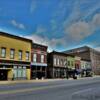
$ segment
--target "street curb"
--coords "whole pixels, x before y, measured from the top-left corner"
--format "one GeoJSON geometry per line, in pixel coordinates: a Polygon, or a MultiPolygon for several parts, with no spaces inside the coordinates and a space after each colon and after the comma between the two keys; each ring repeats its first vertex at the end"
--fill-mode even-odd
{"type": "Polygon", "coordinates": [[[62,79],[46,79],[42,80],[23,80],[11,81],[2,81],[1,80],[0,85],[7,85],[8,83],[8,85],[12,84],[16,84],[27,83],[37,83],[50,82],[64,80],[62,79]]]}
{"type": "MultiPolygon", "coordinates": [[[[73,78],[68,78],[70,79],[50,79],[36,80],[24,80],[10,81],[0,81],[0,85],[10,85],[15,84],[28,83],[40,83],[51,82],[64,80],[68,80],[69,81],[74,80],[73,78]]],[[[93,76],[95,77],[90,77],[80,78],[74,79],[77,80],[91,79],[100,78],[100,76],[93,76]]]]}

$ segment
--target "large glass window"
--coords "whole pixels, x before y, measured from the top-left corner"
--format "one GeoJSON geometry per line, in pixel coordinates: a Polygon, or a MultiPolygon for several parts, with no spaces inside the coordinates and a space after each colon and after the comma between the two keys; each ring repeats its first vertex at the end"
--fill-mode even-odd
{"type": "Polygon", "coordinates": [[[18,78],[21,78],[22,76],[22,67],[20,66],[18,66],[18,78]]]}
{"type": "Polygon", "coordinates": [[[22,50],[19,50],[19,60],[22,60],[22,50]]]}
{"type": "Polygon", "coordinates": [[[14,71],[13,69],[14,73],[13,76],[15,79],[20,78],[26,78],[26,67],[24,66],[25,67],[19,66],[14,66],[14,71]]]}
{"type": "Polygon", "coordinates": [[[13,49],[11,49],[10,52],[10,58],[13,59],[14,59],[15,50],[13,49]]]}
{"type": "Polygon", "coordinates": [[[26,60],[29,61],[29,52],[27,50],[26,55],[26,60]]]}
{"type": "Polygon", "coordinates": [[[37,62],[37,54],[33,54],[33,62],[37,62]]]}
{"type": "Polygon", "coordinates": [[[4,58],[6,57],[6,48],[1,48],[1,57],[4,58]]]}
{"type": "Polygon", "coordinates": [[[17,66],[14,66],[14,72],[13,77],[16,78],[17,78],[17,66]]]}
{"type": "Polygon", "coordinates": [[[45,62],[44,61],[44,55],[41,55],[41,63],[45,62]]]}
{"type": "Polygon", "coordinates": [[[26,67],[23,67],[23,75],[22,75],[25,79],[26,75],[26,67]]]}

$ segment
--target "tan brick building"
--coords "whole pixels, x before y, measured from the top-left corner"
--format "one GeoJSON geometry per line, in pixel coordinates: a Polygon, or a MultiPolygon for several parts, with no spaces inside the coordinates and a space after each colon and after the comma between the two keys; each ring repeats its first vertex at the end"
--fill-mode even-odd
{"type": "Polygon", "coordinates": [[[63,52],[66,53],[73,54],[73,55],[81,57],[81,60],[83,60],[87,61],[91,63],[91,70],[95,73],[93,74],[100,75],[100,52],[95,50],[96,49],[91,48],[87,46],[85,46],[83,47],[77,48],[65,51],[63,52]]]}

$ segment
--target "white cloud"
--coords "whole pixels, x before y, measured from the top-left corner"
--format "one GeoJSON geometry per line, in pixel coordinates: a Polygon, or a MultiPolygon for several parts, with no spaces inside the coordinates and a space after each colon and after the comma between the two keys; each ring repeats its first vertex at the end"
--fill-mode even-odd
{"type": "Polygon", "coordinates": [[[25,29],[25,25],[21,23],[19,23],[15,20],[11,20],[11,22],[10,23],[14,26],[20,29],[25,29]]]}
{"type": "MultiPolygon", "coordinates": [[[[100,27],[100,15],[99,13],[94,15],[95,10],[96,11],[99,7],[99,4],[98,3],[93,5],[93,6],[88,7],[88,9],[86,9],[83,11],[82,12],[80,8],[82,5],[83,7],[85,3],[86,5],[92,1],[82,0],[76,0],[70,1],[70,0],[68,1],[62,0],[59,5],[59,7],[57,6],[55,10],[58,12],[55,12],[54,10],[55,15],[54,13],[53,17],[50,22],[52,31],[53,31],[53,33],[60,28],[64,28],[64,37],[58,38],[52,37],[52,39],[50,39],[45,36],[40,36],[39,34],[47,32],[47,29],[43,26],[39,25],[36,30],[35,34],[29,37],[35,42],[41,44],[47,45],[49,46],[49,50],[55,49],[57,46],[57,45],[61,44],[61,45],[66,47],[73,43],[80,44],[80,41],[85,38],[93,34],[96,29],[100,27]],[[57,21],[57,17],[59,20],[59,18],[66,19],[61,23],[61,27],[58,27],[58,24],[56,23],[60,23],[57,21]],[[89,22],[85,21],[85,18],[91,17],[89,16],[93,14],[94,16],[93,17],[89,22]],[[70,14],[65,18],[66,14],[68,9],[70,9],[70,14]],[[68,6],[69,8],[66,7],[68,6]],[[60,16],[62,17],[59,17],[60,16]]],[[[34,12],[36,8],[37,4],[35,0],[33,0],[31,6],[31,12],[34,12]]]]}
{"type": "MultiPolygon", "coordinates": [[[[30,36],[25,36],[25,38],[28,38],[33,40],[33,42],[38,43],[43,45],[47,45],[48,47],[48,51],[52,51],[52,50],[56,49],[57,45],[60,44],[65,44],[65,40],[62,38],[57,39],[55,38],[50,39],[46,37],[42,37],[39,35],[34,34],[30,36]]],[[[66,44],[67,46],[67,43],[66,44]]]]}
{"type": "Polygon", "coordinates": [[[58,38],[54,38],[54,37],[51,39],[50,39],[45,36],[41,36],[37,33],[43,33],[47,31],[47,29],[45,27],[41,26],[41,25],[37,27],[36,31],[35,33],[37,34],[34,34],[31,36],[30,37],[33,41],[37,43],[42,44],[49,46],[49,51],[53,50],[54,48],[55,50],[58,45],[61,45],[65,47],[69,46],[69,45],[74,43],[79,44],[79,41],[83,39],[92,34],[93,34],[93,30],[94,32],[97,27],[98,25],[99,27],[99,14],[95,14],[97,15],[94,15],[93,19],[89,22],[83,21],[79,21],[70,25],[68,28],[66,25],[64,37],[58,38]]]}
{"type": "MultiPolygon", "coordinates": [[[[74,21],[79,20],[83,20],[91,16],[94,12],[100,8],[100,2],[98,1],[93,0],[95,1],[92,0],[91,1],[89,0],[74,0],[72,4],[71,5],[71,11],[69,16],[67,17],[69,18],[66,18],[65,24],[69,24],[74,21]],[[88,6],[86,9],[85,7],[83,11],[81,8],[83,5],[83,7],[87,5],[88,5],[91,4],[91,6],[88,6]]],[[[65,8],[67,7],[65,6],[64,6],[65,8]]]]}
{"type": "Polygon", "coordinates": [[[92,25],[93,23],[94,28],[100,28],[100,13],[98,14],[96,14],[93,18],[92,25]]]}
{"type": "Polygon", "coordinates": [[[17,26],[18,25],[16,21],[14,20],[12,20],[11,23],[15,26],[17,26]]]}
{"type": "Polygon", "coordinates": [[[25,26],[23,24],[19,24],[19,28],[24,29],[25,29],[25,26]]]}
{"type": "Polygon", "coordinates": [[[92,35],[97,28],[100,28],[100,14],[95,14],[92,19],[92,20],[88,22],[84,21],[78,21],[73,23],[69,26],[66,26],[64,31],[66,35],[70,35],[68,36],[72,37],[73,40],[75,40],[79,41],[89,36],[90,35],[92,35]]]}
{"type": "MultiPolygon", "coordinates": [[[[84,11],[81,11],[81,6],[83,6],[89,4],[90,4],[90,1],[85,0],[81,1],[77,0],[75,1],[74,1],[72,5],[72,9],[69,16],[65,18],[65,20],[63,22],[65,36],[70,36],[68,37],[76,42],[77,41],[79,41],[80,43],[81,40],[89,36],[90,35],[92,35],[97,28],[100,28],[100,13],[96,13],[91,20],[92,21],[85,21],[85,18],[90,17],[94,12],[100,8],[100,3],[95,3],[96,4],[87,8],[89,9],[84,9],[84,11]]],[[[94,4],[94,2],[93,0],[91,3],[94,4]]]]}
{"type": "Polygon", "coordinates": [[[80,9],[80,2],[77,0],[73,1],[73,3],[69,6],[71,6],[70,11],[70,12],[69,16],[66,17],[64,22],[63,23],[64,26],[66,26],[70,25],[73,21],[80,20],[80,19],[82,16],[80,9]]]}
{"type": "Polygon", "coordinates": [[[79,41],[86,37],[90,35],[92,31],[91,26],[90,27],[89,23],[80,21],[79,22],[73,23],[70,27],[66,28],[65,29],[65,33],[69,33],[67,35],[69,34],[70,37],[73,37],[71,38],[77,41],[79,41]]]}
{"type": "Polygon", "coordinates": [[[39,24],[36,30],[36,33],[42,33],[46,32],[46,28],[44,26],[40,25],[39,24]]]}

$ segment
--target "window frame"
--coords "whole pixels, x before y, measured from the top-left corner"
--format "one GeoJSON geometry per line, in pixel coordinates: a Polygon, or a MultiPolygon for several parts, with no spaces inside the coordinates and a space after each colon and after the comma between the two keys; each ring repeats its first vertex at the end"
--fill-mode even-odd
{"type": "Polygon", "coordinates": [[[19,60],[22,60],[23,54],[22,56],[23,51],[21,50],[19,50],[18,55],[19,60]],[[21,56],[20,54],[21,52],[21,56]]]}
{"type": "Polygon", "coordinates": [[[29,61],[30,55],[29,51],[26,51],[26,61],[29,61]],[[28,55],[27,56],[27,54],[28,54],[28,55]]]}
{"type": "Polygon", "coordinates": [[[10,59],[14,59],[15,57],[15,49],[10,49],[10,54],[10,59]],[[13,55],[12,53],[11,55],[11,51],[13,51],[13,55]],[[14,56],[12,57],[11,58],[12,55],[14,56]]]}
{"type": "Polygon", "coordinates": [[[6,58],[6,48],[5,47],[1,47],[1,58],[6,58]],[[3,52],[3,50],[5,50],[5,55],[3,52]],[[2,55],[4,54],[4,56],[2,55]]]}
{"type": "Polygon", "coordinates": [[[57,59],[55,57],[54,59],[53,62],[54,60],[54,65],[57,65],[57,59]]]}
{"type": "Polygon", "coordinates": [[[45,58],[43,54],[41,54],[41,63],[44,63],[44,58],[45,58]]]}
{"type": "Polygon", "coordinates": [[[34,53],[33,56],[33,62],[37,62],[37,53],[34,53]]]}

